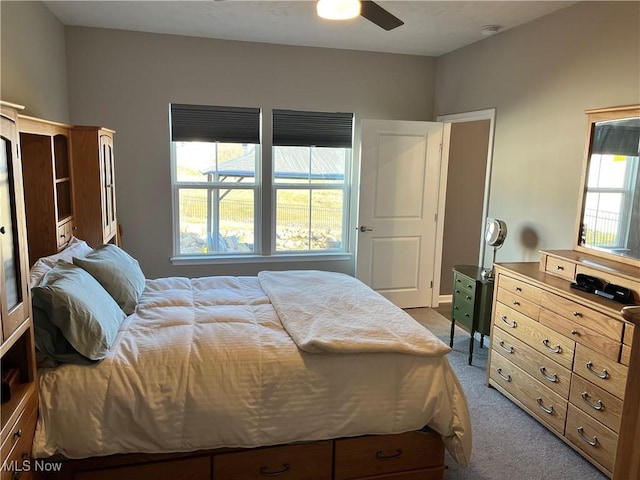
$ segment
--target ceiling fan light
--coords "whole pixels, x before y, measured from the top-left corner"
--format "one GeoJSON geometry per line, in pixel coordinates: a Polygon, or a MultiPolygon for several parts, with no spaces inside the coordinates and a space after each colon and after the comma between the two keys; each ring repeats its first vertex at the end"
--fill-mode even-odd
{"type": "Polygon", "coordinates": [[[344,20],[354,18],[360,15],[361,5],[359,0],[318,0],[317,5],[317,12],[320,17],[331,20],[344,20]]]}

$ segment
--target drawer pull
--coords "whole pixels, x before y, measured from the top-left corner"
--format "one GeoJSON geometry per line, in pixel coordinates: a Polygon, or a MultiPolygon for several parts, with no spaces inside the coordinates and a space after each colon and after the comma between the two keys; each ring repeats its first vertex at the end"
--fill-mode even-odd
{"type": "Polygon", "coordinates": [[[473,285],[471,284],[467,284],[467,288],[471,289],[472,287],[473,289],[473,285]]]}
{"type": "Polygon", "coordinates": [[[578,331],[574,329],[572,329],[570,333],[573,335],[580,335],[578,331]]]}
{"type": "Polygon", "coordinates": [[[544,366],[540,366],[540,371],[545,378],[551,382],[556,383],[558,382],[558,377],[555,373],[552,375],[551,376],[546,373],[546,369],[544,366]]]}
{"type": "Polygon", "coordinates": [[[497,372],[505,381],[510,382],[511,382],[511,375],[507,374],[508,375],[503,374],[501,368],[497,368],[497,372]]]}
{"type": "Polygon", "coordinates": [[[558,265],[556,266],[557,270],[564,270],[564,267],[560,265],[558,265]]]}
{"type": "Polygon", "coordinates": [[[503,322],[507,325],[512,328],[516,328],[517,326],[517,324],[515,320],[513,322],[509,322],[506,315],[503,315],[501,318],[503,322]]]}
{"type": "Polygon", "coordinates": [[[553,406],[552,405],[549,407],[548,408],[543,405],[543,401],[542,397],[538,397],[537,396],[536,401],[541,409],[548,414],[553,414],[554,410],[553,406]]]}
{"type": "Polygon", "coordinates": [[[459,292],[461,291],[456,289],[455,292],[457,294],[461,293],[459,292]]]}
{"type": "Polygon", "coordinates": [[[512,302],[514,306],[520,306],[520,302],[516,301],[514,301],[512,302]]]}
{"type": "Polygon", "coordinates": [[[582,314],[579,312],[575,311],[571,313],[573,314],[572,315],[575,317],[582,317],[582,314]]]}
{"type": "Polygon", "coordinates": [[[577,430],[583,440],[590,445],[595,447],[598,443],[597,437],[595,436],[594,436],[590,439],[584,435],[584,427],[580,426],[576,428],[578,429],[577,430]]]}
{"type": "Polygon", "coordinates": [[[522,292],[522,288],[517,286],[515,288],[516,293],[517,292],[522,292]]]}
{"type": "Polygon", "coordinates": [[[290,466],[288,463],[284,463],[281,470],[273,471],[269,471],[267,467],[265,466],[261,466],[259,470],[259,471],[262,476],[277,476],[285,474],[290,470],[290,466]]]}
{"type": "Polygon", "coordinates": [[[472,297],[467,295],[466,298],[467,300],[471,300],[472,298],[472,297]]]}
{"type": "Polygon", "coordinates": [[[508,353],[512,354],[514,351],[514,350],[513,346],[506,347],[504,341],[501,340],[499,343],[500,347],[508,353]]]}
{"type": "Polygon", "coordinates": [[[593,369],[593,363],[590,361],[585,364],[586,367],[592,374],[601,379],[606,379],[610,376],[609,375],[606,369],[602,369],[602,373],[599,373],[594,370],[593,369]]]}
{"type": "Polygon", "coordinates": [[[585,391],[581,393],[581,396],[586,403],[594,409],[599,411],[603,409],[604,408],[603,404],[601,400],[598,400],[595,404],[589,401],[588,398],[589,397],[588,392],[585,391]]]}
{"type": "Polygon", "coordinates": [[[544,338],[542,341],[543,344],[550,352],[558,354],[561,353],[562,349],[560,345],[555,346],[557,347],[552,347],[549,345],[549,341],[548,338],[544,338]]]}
{"type": "Polygon", "coordinates": [[[14,436],[15,439],[18,439],[22,437],[22,429],[20,429],[16,431],[13,436],[14,436]]]}
{"type": "Polygon", "coordinates": [[[397,448],[395,453],[390,455],[384,455],[382,451],[376,451],[375,456],[376,460],[389,460],[399,458],[402,454],[403,452],[401,448],[397,448]]]}

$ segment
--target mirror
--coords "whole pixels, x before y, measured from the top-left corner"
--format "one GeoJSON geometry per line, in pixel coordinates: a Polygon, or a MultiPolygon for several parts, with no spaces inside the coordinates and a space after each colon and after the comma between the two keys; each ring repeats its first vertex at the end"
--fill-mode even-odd
{"type": "Polygon", "coordinates": [[[587,145],[579,210],[580,214],[576,226],[577,243],[575,249],[598,256],[634,265],[640,266],[640,167],[639,163],[640,137],[640,105],[607,109],[587,111],[588,121],[587,145]]]}

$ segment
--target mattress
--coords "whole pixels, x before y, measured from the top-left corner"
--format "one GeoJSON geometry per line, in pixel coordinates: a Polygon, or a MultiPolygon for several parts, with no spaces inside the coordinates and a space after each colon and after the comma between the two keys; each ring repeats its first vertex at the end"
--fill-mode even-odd
{"type": "Polygon", "coordinates": [[[307,353],[299,349],[287,333],[257,277],[223,277],[189,278],[176,277],[148,280],[135,312],[126,318],[107,357],[96,365],[84,366],[67,364],[39,371],[40,412],[33,449],[36,459],[61,454],[72,459],[124,453],[167,453],[226,447],[251,447],[372,434],[389,434],[421,429],[425,424],[442,435],[449,451],[459,464],[467,466],[471,449],[471,429],[465,395],[445,355],[431,356],[389,352],[365,353],[307,353]]]}

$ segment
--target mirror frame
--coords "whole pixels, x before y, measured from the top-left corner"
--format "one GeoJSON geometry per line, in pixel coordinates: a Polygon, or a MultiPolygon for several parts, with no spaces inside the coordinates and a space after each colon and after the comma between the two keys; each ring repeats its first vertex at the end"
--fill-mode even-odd
{"type": "Polygon", "coordinates": [[[580,245],[580,237],[586,189],[587,175],[590,157],[591,147],[591,141],[595,123],[599,122],[626,118],[640,116],[640,105],[624,106],[589,110],[585,111],[587,118],[587,126],[585,152],[582,171],[576,220],[574,234],[574,244],[573,249],[576,251],[618,262],[640,267],[640,259],[631,258],[609,253],[605,251],[580,245]]]}

